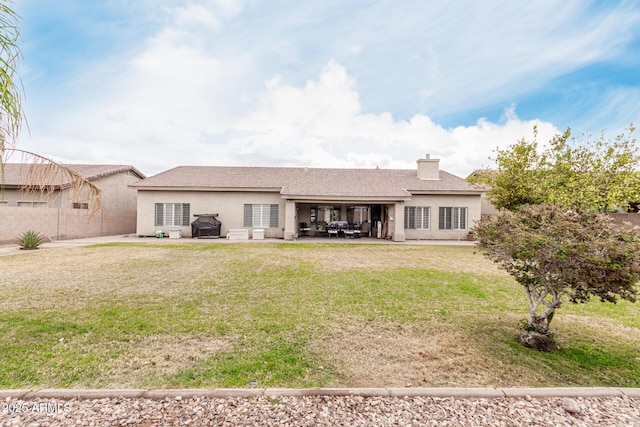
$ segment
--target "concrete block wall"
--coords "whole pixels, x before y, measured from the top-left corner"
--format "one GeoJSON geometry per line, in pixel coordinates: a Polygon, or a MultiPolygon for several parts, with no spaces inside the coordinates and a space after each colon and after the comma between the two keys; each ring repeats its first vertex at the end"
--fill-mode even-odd
{"type": "Polygon", "coordinates": [[[49,236],[57,231],[57,208],[39,208],[17,207],[0,207],[0,243],[13,243],[19,235],[26,231],[31,230],[37,231],[44,235],[49,236]]]}
{"type": "Polygon", "coordinates": [[[135,233],[136,229],[136,210],[101,210],[91,218],[86,210],[62,208],[35,208],[0,206],[0,244],[14,243],[19,235],[28,230],[34,230],[53,240],[58,240],[135,233]]]}

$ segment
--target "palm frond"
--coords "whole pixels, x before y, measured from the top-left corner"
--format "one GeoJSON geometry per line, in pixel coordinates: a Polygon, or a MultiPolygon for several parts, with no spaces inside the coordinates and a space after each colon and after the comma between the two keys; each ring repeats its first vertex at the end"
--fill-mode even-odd
{"type": "Polygon", "coordinates": [[[21,80],[17,72],[16,68],[22,57],[21,51],[18,45],[19,33],[18,23],[21,18],[9,6],[10,1],[4,0],[0,3],[0,157],[4,152],[5,148],[10,148],[14,147],[24,119],[21,100],[23,89],[21,80]]]}
{"type": "Polygon", "coordinates": [[[94,184],[81,175],[66,166],[45,157],[29,151],[17,149],[16,144],[24,119],[21,99],[21,95],[24,91],[21,80],[17,71],[17,66],[22,59],[22,55],[18,43],[20,33],[18,25],[21,18],[10,6],[11,0],[0,0],[0,194],[4,189],[4,165],[11,155],[15,153],[21,153],[24,162],[30,165],[25,174],[24,185],[20,188],[23,193],[38,193],[42,196],[53,197],[55,189],[67,190],[70,198],[79,203],[88,203],[91,207],[89,212],[91,218],[101,209],[101,190],[94,184]]]}
{"type": "Polygon", "coordinates": [[[20,154],[21,158],[20,162],[29,165],[24,174],[24,181],[19,190],[24,194],[38,194],[42,197],[53,198],[61,196],[62,191],[56,194],[56,190],[67,190],[68,198],[74,202],[81,203],[86,203],[90,206],[89,217],[93,217],[101,208],[102,190],[86,178],[65,165],[43,156],[26,150],[4,147],[4,158],[0,156],[0,173],[4,168],[4,164],[14,152],[20,154]]]}

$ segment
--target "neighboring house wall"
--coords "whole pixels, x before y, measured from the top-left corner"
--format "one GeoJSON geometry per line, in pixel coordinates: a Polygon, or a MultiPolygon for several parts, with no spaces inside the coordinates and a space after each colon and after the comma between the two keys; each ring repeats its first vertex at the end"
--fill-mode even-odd
{"type": "Polygon", "coordinates": [[[49,195],[37,193],[26,194],[14,189],[3,189],[5,190],[0,192],[0,205],[15,207],[25,202],[33,202],[44,203],[48,207],[61,207],[62,203],[61,195],[59,191],[55,191],[49,195]]]}
{"type": "MultiPolygon", "coordinates": [[[[92,182],[102,190],[102,196],[101,205],[102,209],[113,210],[136,210],[137,206],[137,191],[133,188],[129,187],[130,185],[140,181],[140,177],[131,171],[126,171],[120,173],[101,178],[92,182]]],[[[66,207],[71,208],[73,203],[68,194],[68,190],[64,190],[61,199],[67,202],[66,207]]]]}
{"type": "MultiPolygon", "coordinates": [[[[127,171],[102,178],[92,182],[102,190],[101,206],[103,209],[116,210],[135,210],[137,206],[136,196],[137,198],[136,190],[128,186],[140,181],[140,177],[130,171],[127,171]]],[[[61,191],[56,190],[50,194],[40,194],[39,192],[26,194],[16,189],[5,189],[0,195],[0,204],[7,206],[17,206],[19,202],[39,202],[46,203],[47,207],[73,208],[74,201],[69,190],[65,189],[61,191]]]]}
{"type": "Polygon", "coordinates": [[[92,182],[102,190],[101,209],[90,217],[91,206],[78,206],[85,209],[73,209],[74,203],[67,189],[57,190],[50,194],[31,193],[25,194],[13,188],[5,188],[0,194],[0,243],[12,243],[22,233],[29,230],[37,231],[54,240],[136,233],[137,190],[128,186],[141,180],[140,176],[131,170],[124,170],[113,174],[99,177],[92,182]],[[33,205],[29,206],[30,201],[33,205]]]}
{"type": "MultiPolygon", "coordinates": [[[[481,217],[481,203],[480,198],[476,195],[471,196],[431,195],[414,195],[411,200],[406,202],[404,206],[423,208],[429,208],[429,221],[428,228],[425,229],[423,224],[418,223],[416,227],[422,226],[423,228],[405,228],[405,237],[409,240],[418,240],[422,239],[429,240],[466,239],[469,231],[481,217]],[[451,229],[440,229],[440,208],[466,208],[466,216],[463,228],[458,228],[450,222],[442,227],[451,225],[451,229]]],[[[411,220],[405,217],[405,224],[412,224],[411,220]]],[[[451,214],[451,210],[447,209],[445,215],[451,214]]]]}
{"type": "Polygon", "coordinates": [[[486,192],[484,192],[481,196],[481,211],[482,215],[494,215],[498,213],[499,213],[499,211],[491,202],[488,198],[486,192]]]}
{"type": "Polygon", "coordinates": [[[285,215],[285,201],[277,192],[246,192],[242,191],[234,192],[190,191],[146,191],[140,190],[137,197],[138,205],[137,234],[144,236],[155,235],[156,231],[163,231],[168,234],[169,230],[173,228],[180,228],[184,237],[191,237],[191,224],[195,219],[194,214],[220,214],[217,218],[221,223],[221,234],[226,235],[229,229],[244,228],[244,204],[278,204],[278,227],[255,227],[265,230],[265,237],[272,238],[280,238],[284,227],[285,215]],[[189,204],[190,213],[188,226],[155,226],[155,203],[174,203],[189,204]]]}

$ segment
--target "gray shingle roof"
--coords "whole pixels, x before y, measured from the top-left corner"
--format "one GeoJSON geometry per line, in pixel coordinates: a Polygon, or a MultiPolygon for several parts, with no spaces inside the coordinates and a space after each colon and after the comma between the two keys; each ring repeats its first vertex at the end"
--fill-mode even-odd
{"type": "MultiPolygon", "coordinates": [[[[128,165],[113,165],[91,164],[66,164],[66,166],[90,181],[94,181],[98,179],[122,172],[129,171],[133,172],[141,178],[145,178],[145,175],[132,166],[128,165]]],[[[42,165],[33,165],[29,163],[4,163],[4,175],[0,177],[0,182],[8,187],[19,186],[23,185],[31,167],[42,168],[42,165]]],[[[69,184],[68,177],[64,174],[57,174],[49,179],[46,184],[61,187],[69,184]]]]}
{"type": "Polygon", "coordinates": [[[389,198],[407,198],[416,193],[481,194],[465,180],[444,171],[439,172],[440,180],[422,180],[418,179],[416,170],[380,169],[341,169],[319,168],[255,167],[180,166],[147,178],[132,186],[141,190],[165,189],[198,190],[268,190],[278,192],[285,197],[296,198],[358,197],[389,198]]]}

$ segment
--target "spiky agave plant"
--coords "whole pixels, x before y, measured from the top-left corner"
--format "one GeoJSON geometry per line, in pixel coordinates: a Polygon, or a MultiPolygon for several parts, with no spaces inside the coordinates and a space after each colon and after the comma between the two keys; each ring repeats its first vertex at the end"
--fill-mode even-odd
{"type": "Polygon", "coordinates": [[[31,250],[38,249],[46,237],[42,235],[38,232],[32,230],[28,230],[18,237],[18,242],[17,242],[21,249],[26,250],[31,250]]]}

